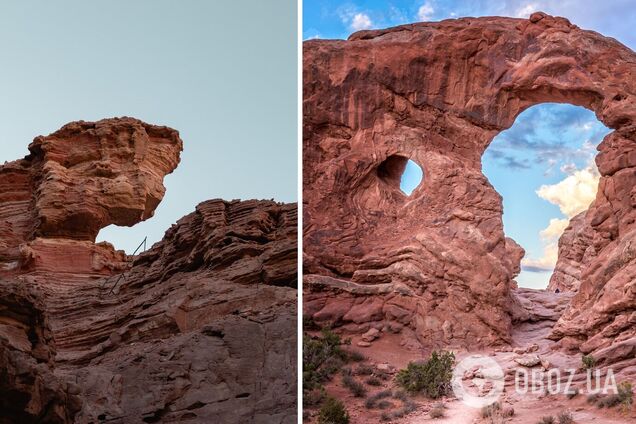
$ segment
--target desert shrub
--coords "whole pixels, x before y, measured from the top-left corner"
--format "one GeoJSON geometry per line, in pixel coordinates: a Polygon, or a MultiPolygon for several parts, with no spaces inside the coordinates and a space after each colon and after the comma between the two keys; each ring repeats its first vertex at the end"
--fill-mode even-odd
{"type": "Polygon", "coordinates": [[[410,362],[405,369],[400,370],[396,377],[396,381],[399,386],[411,393],[415,393],[424,392],[428,397],[436,399],[451,392],[451,382],[453,369],[455,358],[452,352],[441,351],[441,352],[433,352],[428,360],[422,363],[410,362]]]}
{"type": "Polygon", "coordinates": [[[618,390],[617,395],[620,400],[620,402],[623,406],[626,411],[632,406],[633,402],[633,385],[629,382],[625,381],[618,385],[618,390]]]}
{"type": "Polygon", "coordinates": [[[367,376],[372,375],[374,370],[372,366],[368,365],[361,365],[359,366],[358,366],[355,373],[358,375],[367,376]]]}
{"type": "Polygon", "coordinates": [[[430,411],[429,414],[431,418],[435,419],[444,417],[445,413],[445,412],[444,408],[439,405],[435,405],[430,411]]]}
{"type": "Polygon", "coordinates": [[[379,378],[375,377],[371,376],[373,377],[369,377],[366,381],[365,380],[366,384],[373,386],[381,386],[382,382],[379,378]]]}
{"type": "Polygon", "coordinates": [[[601,397],[600,393],[592,393],[587,396],[587,401],[589,404],[593,404],[597,403],[602,396],[601,397]]]}
{"type": "Polygon", "coordinates": [[[384,410],[389,408],[393,406],[393,405],[390,401],[383,399],[378,402],[376,406],[379,409],[384,410]]]}
{"type": "Polygon", "coordinates": [[[319,405],[324,399],[326,395],[324,388],[322,386],[320,387],[309,390],[304,391],[303,398],[303,405],[310,407],[319,405]]]}
{"type": "Polygon", "coordinates": [[[544,416],[539,420],[537,424],[556,424],[555,419],[553,416],[544,416]]]}
{"type": "Polygon", "coordinates": [[[365,401],[365,406],[367,409],[371,409],[377,406],[377,404],[379,401],[388,397],[391,397],[392,393],[390,390],[385,390],[378,392],[368,397],[365,401]]]}
{"type": "Polygon", "coordinates": [[[341,343],[340,337],[336,334],[327,329],[322,329],[322,337],[317,338],[313,338],[305,334],[303,338],[303,390],[312,390],[331,378],[333,374],[342,368],[345,358],[345,354],[340,347],[341,343]]]}
{"type": "Polygon", "coordinates": [[[617,394],[611,394],[613,395],[601,396],[596,400],[596,406],[599,408],[611,408],[616,406],[620,404],[621,402],[620,396],[617,394]]]}
{"type": "Polygon", "coordinates": [[[591,355],[583,355],[582,358],[582,364],[584,369],[592,369],[595,367],[596,363],[596,359],[591,355]]]}
{"type": "Polygon", "coordinates": [[[312,316],[308,315],[303,315],[303,329],[306,331],[316,331],[321,330],[321,327],[317,324],[314,321],[312,316]]]}
{"type": "Polygon", "coordinates": [[[356,350],[350,350],[346,352],[348,360],[355,362],[361,362],[365,360],[366,358],[363,354],[356,350]]]}
{"type": "Polygon", "coordinates": [[[401,418],[416,410],[417,409],[417,405],[411,401],[407,401],[402,407],[395,410],[391,412],[383,412],[381,417],[383,421],[389,421],[395,419],[401,418]]]}
{"type": "Polygon", "coordinates": [[[617,393],[603,396],[597,393],[588,396],[588,403],[596,404],[597,408],[612,408],[620,405],[626,410],[632,407],[633,400],[632,385],[628,382],[621,382],[617,388],[617,393]]]}
{"type": "Polygon", "coordinates": [[[349,424],[350,419],[345,407],[342,402],[332,397],[328,397],[320,409],[318,420],[318,424],[349,424]]]}
{"type": "Polygon", "coordinates": [[[484,418],[492,417],[496,414],[501,410],[501,405],[497,402],[492,403],[492,404],[482,407],[481,412],[481,417],[484,418]]]}
{"type": "Polygon", "coordinates": [[[574,424],[574,420],[573,417],[571,413],[567,411],[563,411],[557,415],[557,418],[558,424],[574,424]]]}
{"type": "Polygon", "coordinates": [[[405,391],[401,390],[397,390],[393,393],[393,397],[406,403],[409,399],[408,395],[405,391]]]}
{"type": "Polygon", "coordinates": [[[349,389],[350,392],[356,397],[362,397],[366,395],[366,390],[364,386],[353,377],[350,375],[344,375],[342,379],[344,386],[349,389]]]}

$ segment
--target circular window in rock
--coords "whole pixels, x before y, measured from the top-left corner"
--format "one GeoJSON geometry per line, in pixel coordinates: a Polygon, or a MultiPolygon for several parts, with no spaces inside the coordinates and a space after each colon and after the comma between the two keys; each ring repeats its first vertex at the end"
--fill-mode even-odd
{"type": "Polygon", "coordinates": [[[378,177],[393,188],[398,189],[408,196],[419,186],[423,178],[423,170],[417,163],[403,156],[397,155],[391,155],[378,167],[378,177]]]}

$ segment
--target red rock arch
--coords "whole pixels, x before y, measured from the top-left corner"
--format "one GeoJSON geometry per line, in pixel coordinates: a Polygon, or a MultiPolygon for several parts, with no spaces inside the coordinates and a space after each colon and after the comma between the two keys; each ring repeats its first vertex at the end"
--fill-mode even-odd
{"type": "MultiPolygon", "coordinates": [[[[618,290],[627,284],[623,272],[634,263],[631,254],[611,262],[632,241],[635,216],[631,190],[636,184],[636,96],[636,54],[617,41],[574,26],[566,19],[535,13],[528,20],[508,18],[468,18],[354,33],[347,41],[308,41],[304,43],[304,224],[306,312],[317,320],[334,321],[360,331],[372,321],[388,326],[400,324],[412,328],[421,342],[436,344],[461,343],[469,345],[505,342],[510,338],[510,282],[518,272],[522,250],[503,234],[501,198],[481,172],[481,156],[495,135],[512,125],[519,113],[533,105],[546,102],[569,103],[591,109],[605,125],[615,130],[600,144],[597,163],[602,176],[597,198],[588,212],[597,257],[585,267],[581,291],[555,329],[554,338],[569,336],[576,346],[600,331],[599,322],[629,321],[622,315],[636,299],[636,290],[618,290]],[[428,171],[421,189],[406,202],[398,201],[373,178],[377,166],[387,157],[405,152],[428,171]]],[[[595,348],[611,346],[614,337],[604,338],[595,348]]]]}

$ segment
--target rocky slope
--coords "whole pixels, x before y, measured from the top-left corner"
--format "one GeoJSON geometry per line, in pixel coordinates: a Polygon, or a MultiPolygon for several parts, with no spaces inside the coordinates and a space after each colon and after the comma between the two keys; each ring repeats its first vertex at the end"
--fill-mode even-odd
{"type": "Polygon", "coordinates": [[[127,118],[70,124],[50,136],[36,138],[26,159],[4,165],[0,170],[3,197],[0,201],[0,241],[2,245],[0,284],[0,422],[98,423],[175,422],[296,422],[296,257],[297,219],[296,206],[266,201],[207,201],[168,230],[163,240],[141,255],[129,258],[106,243],[94,244],[97,231],[108,224],[131,225],[150,217],[163,196],[163,176],[177,166],[182,144],[176,131],[127,118]]]}
{"type": "Polygon", "coordinates": [[[570,287],[581,286],[550,336],[566,347],[604,355],[614,362],[634,355],[636,303],[634,250],[636,213],[634,206],[636,119],[636,54],[615,40],[576,27],[566,19],[535,12],[529,19],[491,17],[458,19],[357,32],[347,40],[312,40],[304,43],[304,223],[306,315],[359,332],[370,326],[393,331],[408,331],[424,346],[459,345],[473,347],[510,343],[515,304],[512,294],[523,250],[503,234],[501,198],[482,173],[481,157],[495,135],[509,127],[524,109],[542,102],[563,102],[590,108],[605,125],[615,130],[601,142],[596,160],[601,176],[597,198],[584,217],[574,221],[561,246],[560,277],[570,287]],[[398,180],[409,158],[423,167],[424,180],[409,197],[399,190],[398,180]]]}

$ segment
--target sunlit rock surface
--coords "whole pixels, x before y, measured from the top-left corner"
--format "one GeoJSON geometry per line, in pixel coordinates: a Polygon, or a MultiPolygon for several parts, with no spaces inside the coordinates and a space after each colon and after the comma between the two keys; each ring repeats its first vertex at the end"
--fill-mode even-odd
{"type": "Polygon", "coordinates": [[[312,40],[304,42],[304,213],[305,313],[319,323],[329,323],[357,333],[372,327],[396,332],[405,327],[419,343],[427,347],[459,345],[473,347],[511,343],[512,317],[517,313],[513,294],[523,250],[503,234],[502,200],[483,174],[481,157],[495,135],[510,127],[520,112],[533,105],[546,102],[569,103],[590,108],[612,132],[601,142],[596,160],[601,175],[597,197],[588,211],[573,221],[560,246],[561,256],[552,285],[578,291],[549,336],[571,349],[603,353],[611,363],[634,355],[636,347],[636,249],[636,193],[636,54],[615,40],[574,26],[566,19],[535,12],[529,19],[493,17],[457,19],[354,33],[348,40],[312,40]],[[396,184],[408,157],[421,165],[427,178],[407,198],[396,184]]]}

